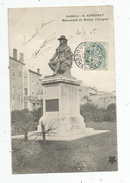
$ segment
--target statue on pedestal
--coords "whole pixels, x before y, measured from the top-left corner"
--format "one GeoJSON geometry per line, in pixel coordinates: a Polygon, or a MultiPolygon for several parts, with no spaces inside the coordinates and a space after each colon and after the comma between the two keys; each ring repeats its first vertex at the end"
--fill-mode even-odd
{"type": "Polygon", "coordinates": [[[54,72],[54,75],[57,75],[62,74],[67,76],[71,76],[71,75],[70,71],[72,66],[72,60],[73,62],[72,58],[73,54],[70,47],[67,44],[67,40],[64,35],[61,35],[59,39],[57,39],[61,42],[60,43],[59,47],[57,48],[55,53],[53,57],[51,58],[49,63],[48,63],[50,67],[54,72]]]}

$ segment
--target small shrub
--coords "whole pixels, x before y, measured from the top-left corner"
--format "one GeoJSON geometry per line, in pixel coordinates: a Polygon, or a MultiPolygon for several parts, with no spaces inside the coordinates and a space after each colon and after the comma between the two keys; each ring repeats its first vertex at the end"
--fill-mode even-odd
{"type": "Polygon", "coordinates": [[[82,105],[81,104],[80,111],[80,112],[83,117],[86,123],[87,122],[92,122],[90,121],[97,122],[101,122],[105,121],[110,122],[115,122],[116,120],[116,104],[113,104],[115,103],[109,105],[107,108],[108,109],[100,108],[99,108],[93,104],[87,103],[82,105]]]}
{"type": "Polygon", "coordinates": [[[116,110],[116,104],[114,103],[111,103],[109,106],[108,104],[107,111],[113,110],[116,110]]]}
{"type": "Polygon", "coordinates": [[[33,121],[38,122],[39,122],[39,120],[42,116],[41,107],[40,108],[33,110],[32,113],[33,115],[35,120],[33,121]]]}
{"type": "Polygon", "coordinates": [[[116,111],[114,110],[108,110],[110,111],[106,111],[104,115],[104,121],[115,122],[116,122],[116,111]]]}
{"type": "MultiPolygon", "coordinates": [[[[33,127],[36,127],[37,125],[35,121],[34,123],[35,119],[32,113],[32,112],[27,109],[22,109],[24,110],[16,110],[11,112],[11,126],[13,127],[12,129],[14,129],[14,127],[17,128],[20,128],[24,134],[25,136],[25,140],[29,139],[28,138],[28,134],[29,130],[33,127]]],[[[12,130],[13,134],[15,132],[12,130]]],[[[18,133],[18,130],[16,129],[17,131],[18,133]]],[[[21,134],[21,131],[19,131],[20,132],[21,134]]]]}
{"type": "Polygon", "coordinates": [[[83,117],[85,121],[85,122],[89,122],[93,121],[93,113],[97,108],[98,107],[94,105],[89,103],[87,103],[80,106],[80,113],[83,117]]]}
{"type": "Polygon", "coordinates": [[[104,118],[104,110],[102,109],[96,109],[93,113],[93,121],[96,122],[103,122],[104,118]]]}
{"type": "Polygon", "coordinates": [[[92,122],[93,120],[93,118],[91,112],[84,112],[83,114],[82,112],[83,119],[84,117],[85,122],[92,122]]]}
{"type": "Polygon", "coordinates": [[[112,103],[113,104],[108,105],[107,109],[104,114],[104,121],[115,122],[116,122],[116,104],[112,103]]]}
{"type": "Polygon", "coordinates": [[[97,107],[96,105],[88,103],[81,105],[80,112],[83,117],[85,120],[85,122],[92,122],[90,121],[97,122],[102,122],[104,118],[103,119],[104,109],[100,108],[101,109],[97,108],[97,107]]]}
{"type": "Polygon", "coordinates": [[[97,108],[97,106],[93,104],[89,103],[86,103],[80,106],[80,112],[82,113],[87,112],[91,112],[96,110],[97,108]]]}

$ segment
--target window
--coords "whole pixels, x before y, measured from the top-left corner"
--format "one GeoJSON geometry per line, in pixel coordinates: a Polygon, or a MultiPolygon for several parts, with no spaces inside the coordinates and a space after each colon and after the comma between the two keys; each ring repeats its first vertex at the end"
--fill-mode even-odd
{"type": "Polygon", "coordinates": [[[24,78],[24,83],[27,83],[27,78],[24,78]]]}
{"type": "Polygon", "coordinates": [[[24,71],[24,78],[27,78],[27,71],[24,71]]]}
{"type": "Polygon", "coordinates": [[[19,71],[19,77],[21,77],[21,71],[19,71]]]}
{"type": "Polygon", "coordinates": [[[28,91],[27,88],[24,88],[24,95],[28,95],[28,91]]]}
{"type": "Polygon", "coordinates": [[[32,85],[34,86],[34,81],[32,81],[32,85]]]}
{"type": "Polygon", "coordinates": [[[24,102],[24,109],[28,108],[28,103],[26,102],[24,102]]]}
{"type": "Polygon", "coordinates": [[[43,89],[44,88],[40,87],[40,93],[43,94],[43,89]]]}

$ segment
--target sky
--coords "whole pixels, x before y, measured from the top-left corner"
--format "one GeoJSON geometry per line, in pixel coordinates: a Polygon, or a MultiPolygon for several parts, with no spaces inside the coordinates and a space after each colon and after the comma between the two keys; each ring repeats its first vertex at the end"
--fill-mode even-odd
{"type": "Polygon", "coordinates": [[[52,75],[53,73],[51,69],[49,68],[48,63],[54,54],[56,49],[59,45],[58,39],[61,35],[65,35],[68,40],[68,44],[72,50],[73,54],[78,45],[83,42],[107,42],[108,46],[107,51],[107,70],[90,70],[85,71],[77,66],[74,61],[71,71],[72,75],[78,79],[78,80],[82,80],[82,84],[88,86],[95,86],[99,91],[103,91],[110,92],[115,91],[115,73],[114,38],[113,13],[113,10],[111,6],[107,7],[101,7],[81,7],[43,8],[21,8],[9,9],[9,48],[10,56],[13,56],[13,48],[17,49],[19,59],[20,53],[24,53],[24,60],[26,67],[37,72],[37,68],[40,68],[40,71],[43,76],[52,75]],[[67,18],[67,15],[79,16],[83,19],[83,15],[87,16],[87,15],[91,14],[102,14],[103,18],[107,18],[107,21],[69,21],[63,22],[62,19],[76,19],[76,17],[71,17],[67,18]],[[92,32],[96,29],[95,33],[92,32]],[[40,50],[39,53],[35,54],[40,50]]]}

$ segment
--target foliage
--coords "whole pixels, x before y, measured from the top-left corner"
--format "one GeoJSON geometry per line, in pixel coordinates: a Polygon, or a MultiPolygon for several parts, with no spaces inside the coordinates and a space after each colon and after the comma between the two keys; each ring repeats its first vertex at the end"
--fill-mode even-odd
{"type": "Polygon", "coordinates": [[[97,106],[93,104],[90,103],[86,103],[82,105],[81,104],[80,111],[84,113],[85,112],[91,112],[96,110],[97,108],[97,106]]]}
{"type": "Polygon", "coordinates": [[[104,121],[115,122],[116,120],[116,111],[114,110],[109,110],[105,112],[104,117],[104,121]]]}
{"type": "Polygon", "coordinates": [[[80,109],[80,113],[83,117],[85,120],[85,122],[104,122],[102,121],[112,122],[116,121],[116,104],[110,104],[107,108],[107,109],[102,108],[98,108],[96,105],[88,103],[81,105],[80,109]]]}
{"type": "Polygon", "coordinates": [[[34,117],[36,122],[39,122],[39,120],[42,116],[41,110],[41,106],[40,108],[33,110],[32,113],[34,117]]]}
{"type": "Polygon", "coordinates": [[[36,126],[36,123],[33,121],[35,120],[33,115],[28,109],[25,109],[21,110],[16,110],[11,112],[11,122],[12,126],[21,128],[23,131],[25,135],[25,139],[26,141],[28,137],[28,133],[29,129],[33,126],[36,126]]]}
{"type": "Polygon", "coordinates": [[[103,122],[104,120],[104,110],[102,109],[96,109],[93,113],[93,121],[96,122],[103,122]]]}
{"type": "Polygon", "coordinates": [[[49,134],[53,134],[51,133],[55,134],[54,130],[57,128],[55,126],[54,128],[55,122],[53,123],[49,123],[51,124],[46,125],[46,123],[44,123],[41,119],[41,131],[31,135],[30,136],[36,135],[36,138],[40,137],[38,136],[42,137],[43,141],[46,141],[46,134],[51,135],[49,134]]]}
{"type": "Polygon", "coordinates": [[[82,115],[85,120],[85,122],[89,122],[93,121],[97,122],[96,121],[100,122],[103,121],[102,112],[103,114],[103,109],[98,109],[96,105],[88,103],[81,105],[80,110],[81,115],[82,115]]]}
{"type": "Polygon", "coordinates": [[[115,103],[111,103],[109,106],[108,104],[107,111],[112,110],[116,110],[116,104],[115,103]]]}
{"type": "Polygon", "coordinates": [[[115,122],[116,120],[116,104],[113,103],[108,106],[106,111],[105,112],[104,117],[104,121],[115,122]]]}

